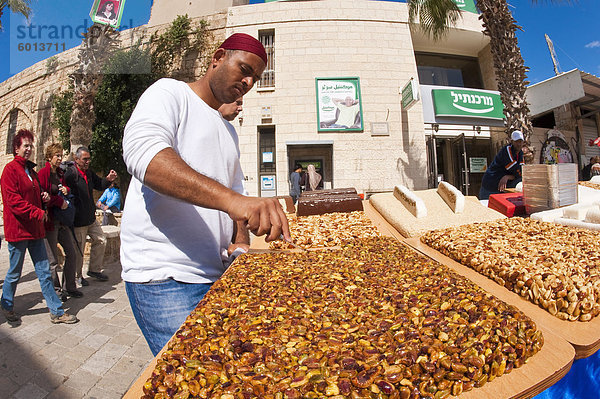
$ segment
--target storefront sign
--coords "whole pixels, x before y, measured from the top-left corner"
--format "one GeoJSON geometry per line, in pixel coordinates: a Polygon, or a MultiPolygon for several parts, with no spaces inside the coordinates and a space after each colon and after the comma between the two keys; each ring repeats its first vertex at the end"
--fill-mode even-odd
{"type": "Polygon", "coordinates": [[[403,87],[402,92],[402,99],[401,103],[403,109],[407,109],[411,105],[418,100],[418,95],[419,91],[415,79],[411,78],[409,82],[403,87]]]}
{"type": "Polygon", "coordinates": [[[432,94],[433,102],[436,116],[469,117],[492,119],[504,119],[502,100],[498,94],[474,90],[464,89],[433,89],[432,94]]]}
{"type": "Polygon", "coordinates": [[[363,131],[362,107],[359,81],[359,77],[349,77],[347,78],[316,78],[317,115],[318,121],[318,131],[363,131]]]}
{"type": "Polygon", "coordinates": [[[463,11],[474,13],[478,13],[478,12],[476,8],[474,0],[453,0],[460,10],[463,11]]]}
{"type": "Polygon", "coordinates": [[[487,158],[483,157],[471,157],[469,158],[470,168],[470,173],[483,173],[486,171],[487,167],[487,158]]]}
{"type": "Polygon", "coordinates": [[[264,175],[266,176],[261,176],[261,190],[275,190],[275,175],[264,175]]]}
{"type": "Polygon", "coordinates": [[[94,0],[90,14],[92,21],[99,24],[109,25],[116,29],[120,26],[125,0],[94,0]]]}

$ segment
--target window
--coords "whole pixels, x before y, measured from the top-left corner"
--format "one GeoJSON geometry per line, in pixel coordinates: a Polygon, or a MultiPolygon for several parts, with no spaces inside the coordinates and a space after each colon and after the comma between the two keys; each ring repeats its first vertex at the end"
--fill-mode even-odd
{"type": "Polygon", "coordinates": [[[275,128],[271,127],[267,127],[263,128],[259,128],[259,173],[275,173],[276,169],[275,156],[275,128]]]}
{"type": "Polygon", "coordinates": [[[16,133],[17,124],[18,118],[18,109],[15,109],[10,112],[9,119],[9,124],[7,137],[6,150],[6,154],[13,154],[13,150],[12,146],[14,137],[16,133]]]}
{"type": "Polygon", "coordinates": [[[534,117],[531,118],[531,122],[533,127],[537,127],[550,129],[554,129],[556,125],[555,117],[553,111],[550,111],[550,112],[534,117]]]}
{"type": "Polygon", "coordinates": [[[264,46],[267,54],[267,64],[259,82],[258,83],[258,88],[275,88],[275,80],[274,57],[274,38],[275,34],[274,30],[269,30],[267,31],[259,31],[259,39],[264,46]]]}
{"type": "Polygon", "coordinates": [[[483,85],[478,59],[474,58],[449,55],[445,55],[425,53],[416,53],[415,56],[417,65],[419,80],[420,84],[430,85],[449,86],[479,89],[484,89],[483,85]]]}

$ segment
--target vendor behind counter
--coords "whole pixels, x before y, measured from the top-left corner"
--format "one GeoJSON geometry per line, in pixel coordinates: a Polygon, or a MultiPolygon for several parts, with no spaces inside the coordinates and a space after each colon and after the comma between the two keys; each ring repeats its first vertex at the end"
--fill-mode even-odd
{"type": "Polygon", "coordinates": [[[511,143],[503,147],[497,154],[491,164],[487,169],[483,177],[479,197],[480,200],[488,200],[490,195],[501,193],[507,188],[514,188],[522,179],[522,166],[524,162],[524,157],[522,149],[524,142],[524,137],[522,131],[516,130],[511,133],[511,143]]]}

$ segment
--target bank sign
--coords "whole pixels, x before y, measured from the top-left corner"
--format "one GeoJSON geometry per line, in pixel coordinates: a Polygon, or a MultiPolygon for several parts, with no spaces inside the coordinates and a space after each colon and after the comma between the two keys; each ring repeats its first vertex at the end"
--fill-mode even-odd
{"type": "Polygon", "coordinates": [[[432,97],[436,117],[469,117],[504,120],[503,105],[499,94],[465,89],[432,89],[432,97]]]}
{"type": "Polygon", "coordinates": [[[460,10],[463,11],[474,13],[478,13],[474,0],[453,0],[460,10]]]}

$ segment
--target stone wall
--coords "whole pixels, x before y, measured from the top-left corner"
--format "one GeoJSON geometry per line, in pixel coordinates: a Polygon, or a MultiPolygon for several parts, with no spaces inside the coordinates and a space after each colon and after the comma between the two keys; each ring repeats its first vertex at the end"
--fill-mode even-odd
{"type": "MultiPolygon", "coordinates": [[[[43,161],[43,150],[47,144],[56,140],[59,132],[51,126],[52,102],[54,96],[68,89],[70,84],[69,75],[77,68],[77,58],[79,47],[75,47],[48,59],[41,61],[0,83],[0,171],[13,157],[11,149],[7,154],[6,148],[10,147],[8,134],[11,111],[18,110],[18,119],[16,131],[22,128],[32,129],[36,137],[36,143],[35,153],[32,160],[39,164],[43,161]]],[[[149,28],[144,26],[121,32],[119,36],[121,48],[125,49],[140,41],[144,45],[148,45],[152,33],[156,32],[161,33],[169,27],[170,23],[149,28]]],[[[221,41],[224,36],[225,12],[206,17],[215,40],[221,41]]],[[[199,77],[206,67],[206,60],[187,60],[186,68],[192,68],[196,71],[195,75],[199,77]]],[[[197,23],[203,18],[194,18],[193,22],[197,23]]]]}
{"type": "Polygon", "coordinates": [[[498,86],[492,57],[491,52],[491,48],[489,44],[478,53],[478,58],[482,77],[484,88],[487,90],[498,90],[498,86]]]}
{"type": "Polygon", "coordinates": [[[386,2],[348,2],[338,1],[272,2],[259,7],[247,6],[231,7],[228,14],[227,33],[242,32],[258,37],[259,31],[273,29],[275,33],[275,89],[254,89],[245,96],[243,125],[239,128],[242,168],[248,178],[246,188],[252,196],[259,194],[258,149],[257,126],[261,125],[261,109],[267,106],[271,108],[272,124],[276,131],[275,161],[276,165],[277,195],[288,195],[288,143],[298,142],[333,143],[333,187],[355,187],[360,192],[388,190],[401,183],[413,188],[422,189],[427,187],[427,165],[423,126],[422,107],[418,103],[407,111],[401,109],[400,87],[417,74],[406,5],[386,2]],[[358,77],[360,82],[364,132],[318,132],[315,81],[316,77],[358,77]],[[386,136],[371,136],[371,122],[388,122],[390,135],[386,136]]]}
{"type": "MultiPolygon", "coordinates": [[[[234,124],[239,132],[242,167],[247,178],[246,187],[251,195],[259,195],[258,150],[258,128],[272,125],[276,131],[276,148],[275,152],[277,195],[288,194],[288,143],[299,142],[330,143],[332,150],[332,179],[334,187],[353,186],[360,192],[391,190],[398,183],[416,189],[427,188],[427,163],[422,105],[418,102],[407,110],[402,109],[400,90],[405,83],[418,76],[406,4],[381,1],[347,1],[337,0],[293,2],[274,2],[257,5],[238,5],[245,2],[233,0],[229,9],[211,14],[208,19],[215,44],[234,32],[245,32],[257,38],[260,30],[275,30],[275,65],[276,87],[272,89],[254,89],[245,96],[243,124],[236,120],[234,124]],[[318,132],[315,81],[316,77],[358,77],[360,81],[364,131],[360,132],[318,132]],[[372,136],[371,122],[387,123],[390,133],[386,136],[372,136]],[[271,107],[272,119],[267,125],[260,119],[263,107],[271,107]]],[[[10,111],[18,107],[24,116],[19,119],[19,127],[27,125],[39,136],[36,159],[41,160],[41,149],[58,134],[49,126],[52,95],[68,87],[68,75],[75,67],[77,48],[59,54],[57,70],[48,71],[43,61],[0,84],[0,143],[6,147],[10,111]]],[[[165,31],[169,24],[149,25],[122,32],[122,46],[126,47],[140,39],[146,44],[152,33],[165,31]]],[[[482,61],[482,73],[489,89],[489,48],[475,52],[482,61]]],[[[456,31],[479,32],[480,24],[475,17],[470,17],[456,31]]],[[[206,66],[205,60],[191,59],[183,68],[194,68],[198,77],[206,66]]],[[[159,7],[164,7],[167,1],[156,1],[152,16],[159,16],[159,7]]],[[[0,155],[1,168],[13,155],[0,155]]],[[[225,4],[229,1],[214,0],[214,5],[225,4]]]]}
{"type": "MultiPolygon", "coordinates": [[[[52,127],[52,103],[55,96],[69,88],[70,82],[69,76],[77,67],[77,59],[79,47],[75,47],[48,59],[41,61],[0,83],[0,174],[6,164],[13,159],[12,148],[12,137],[8,137],[10,117],[11,113],[16,111],[18,116],[15,132],[23,128],[31,129],[36,137],[34,153],[30,159],[42,167],[44,163],[43,155],[45,146],[58,140],[58,130],[52,127]]],[[[120,48],[126,49],[139,42],[143,45],[148,45],[152,34],[156,32],[162,33],[169,27],[170,23],[151,27],[143,26],[127,30],[120,33],[120,48]]],[[[213,36],[211,46],[223,40],[225,35],[226,12],[221,12],[210,16],[193,18],[192,25],[197,24],[204,18],[209,24],[209,30],[213,36]]],[[[193,68],[195,77],[199,77],[205,71],[207,64],[207,59],[186,60],[185,68],[193,68]]]]}

